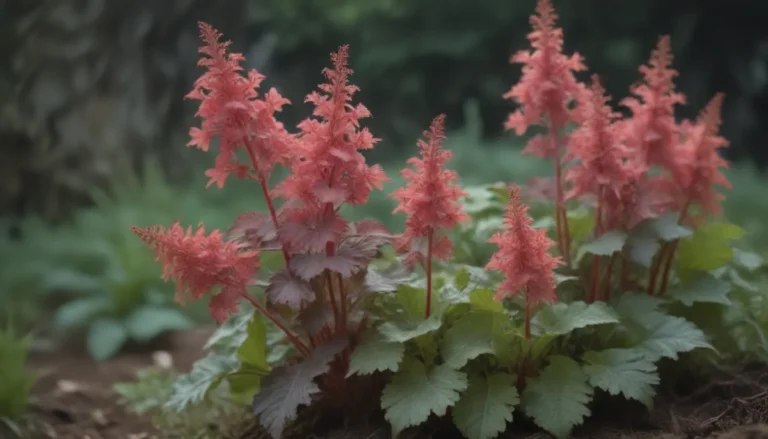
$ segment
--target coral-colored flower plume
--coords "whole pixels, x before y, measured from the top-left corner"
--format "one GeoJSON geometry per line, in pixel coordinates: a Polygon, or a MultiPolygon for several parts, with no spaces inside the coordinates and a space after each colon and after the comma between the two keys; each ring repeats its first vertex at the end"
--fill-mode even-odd
{"type": "Polygon", "coordinates": [[[608,103],[609,99],[605,94],[605,90],[595,74],[585,102],[581,110],[584,121],[571,135],[568,150],[565,157],[568,161],[574,160],[577,164],[566,172],[566,180],[572,184],[572,188],[566,197],[571,198],[592,195],[605,200],[607,191],[617,191],[628,178],[626,170],[623,165],[625,153],[615,121],[621,116],[614,112],[608,103]]]}
{"type": "Polygon", "coordinates": [[[399,202],[393,213],[403,212],[407,214],[406,230],[396,244],[397,250],[407,252],[406,263],[411,265],[419,261],[425,254],[427,238],[432,242],[432,255],[439,259],[445,260],[451,257],[453,246],[449,238],[441,233],[454,228],[468,217],[461,207],[459,199],[467,195],[457,184],[458,176],[455,171],[444,169],[445,164],[453,158],[453,153],[443,148],[441,144],[445,139],[444,129],[445,115],[440,115],[433,120],[429,131],[423,132],[426,139],[417,141],[422,158],[414,157],[407,162],[414,167],[401,170],[401,175],[409,182],[406,186],[398,189],[390,196],[399,202]]]}
{"type": "Polygon", "coordinates": [[[380,165],[368,166],[360,150],[372,149],[377,141],[367,128],[360,128],[360,119],[370,117],[370,111],[362,104],[352,105],[350,101],[359,88],[349,84],[349,77],[353,72],[348,67],[349,47],[345,45],[331,55],[334,66],[323,71],[328,82],[320,85],[320,92],[313,92],[306,97],[305,101],[314,104],[313,118],[308,118],[299,124],[300,135],[292,153],[295,157],[291,164],[291,174],[278,186],[278,193],[285,199],[300,203],[299,207],[293,206],[286,211],[291,221],[298,225],[303,223],[306,232],[316,230],[324,236],[313,238],[295,228],[283,234],[296,246],[303,240],[309,239],[314,242],[323,241],[327,235],[330,241],[339,238],[346,230],[346,225],[338,215],[338,208],[343,204],[356,205],[365,204],[373,189],[382,189],[382,183],[388,180],[380,165]]]}
{"type": "Polygon", "coordinates": [[[672,60],[670,36],[661,36],[656,49],[652,52],[648,65],[641,66],[639,70],[643,77],[642,81],[631,88],[632,97],[625,98],[621,103],[631,111],[632,117],[625,122],[625,140],[628,146],[639,159],[639,163],[647,167],[658,166],[674,172],[675,160],[675,148],[678,142],[678,128],[674,115],[674,106],[685,103],[685,95],[675,92],[673,80],[679,72],[671,68],[672,60]]]}
{"type": "Polygon", "coordinates": [[[177,284],[176,300],[180,303],[184,303],[187,297],[197,301],[208,294],[213,294],[214,287],[221,287],[220,292],[211,298],[209,305],[211,315],[220,324],[231,314],[238,311],[238,297],[247,294],[246,287],[252,283],[259,265],[258,252],[252,250],[242,251],[240,245],[230,241],[225,241],[217,229],[206,235],[202,224],[194,233],[191,227],[185,230],[178,222],[169,229],[159,226],[151,226],[145,229],[135,227],[131,229],[153,250],[163,267],[165,279],[173,278],[177,284]]]}
{"type": "Polygon", "coordinates": [[[728,162],[720,156],[720,149],[728,146],[729,142],[718,134],[721,122],[721,109],[725,95],[719,92],[712,99],[701,113],[695,124],[687,124],[684,130],[684,141],[676,152],[676,177],[682,190],[681,199],[681,210],[685,213],[690,206],[698,206],[702,217],[708,214],[716,215],[721,213],[720,202],[725,198],[714,190],[717,186],[731,189],[731,182],[721,173],[721,168],[728,168],[728,162]]]}
{"type": "MultiPolygon", "coordinates": [[[[572,119],[570,104],[583,92],[583,85],[576,80],[574,72],[586,70],[581,56],[577,54],[567,56],[563,54],[563,30],[556,27],[557,15],[550,0],[539,0],[535,14],[530,19],[533,31],[527,36],[534,51],[519,51],[511,58],[511,62],[523,64],[522,76],[519,82],[506,93],[503,98],[514,100],[523,107],[510,115],[505,126],[521,135],[532,125],[546,125],[544,115],[548,120],[548,124],[559,130],[565,127],[566,123],[572,119]]],[[[542,158],[555,158],[562,145],[553,145],[547,137],[537,137],[526,147],[526,151],[542,158]]]]}
{"type": "Polygon", "coordinates": [[[505,274],[505,280],[497,287],[496,300],[519,294],[525,294],[527,304],[532,307],[539,303],[557,301],[553,270],[562,263],[561,258],[553,256],[549,253],[549,249],[556,244],[546,234],[546,229],[535,230],[531,225],[533,220],[528,214],[528,207],[520,201],[519,188],[514,185],[510,190],[510,200],[504,216],[504,230],[494,234],[488,242],[496,244],[499,248],[486,266],[485,270],[496,270],[505,274]]]}
{"type": "Polygon", "coordinates": [[[200,127],[191,127],[189,145],[207,151],[213,138],[218,136],[220,149],[214,167],[206,172],[210,179],[209,185],[215,183],[221,188],[231,173],[242,179],[248,174],[249,165],[235,161],[235,153],[238,148],[245,148],[251,159],[251,165],[261,178],[268,179],[275,164],[285,162],[293,139],[273,115],[290,102],[272,88],[261,98],[257,91],[265,76],[252,69],[245,77],[240,64],[245,60],[241,53],[227,53],[230,42],[220,42],[221,34],[208,24],[200,22],[199,27],[204,44],[198,51],[205,56],[198,61],[199,66],[206,68],[206,72],[196,81],[193,90],[185,97],[202,101],[196,114],[203,119],[200,127]]]}

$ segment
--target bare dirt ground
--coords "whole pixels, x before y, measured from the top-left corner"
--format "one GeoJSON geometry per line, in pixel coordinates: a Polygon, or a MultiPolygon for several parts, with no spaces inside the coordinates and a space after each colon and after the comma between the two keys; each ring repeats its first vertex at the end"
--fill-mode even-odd
{"type": "MultiPolygon", "coordinates": [[[[34,355],[29,362],[43,375],[34,391],[33,416],[41,427],[32,439],[132,439],[166,438],[163,434],[154,430],[149,420],[128,412],[118,404],[118,398],[112,390],[113,383],[133,380],[137,370],[154,364],[152,352],[160,350],[170,352],[176,369],[187,370],[202,354],[202,346],[210,333],[210,328],[167,336],[148,349],[128,351],[113,359],[102,363],[93,362],[82,349],[70,346],[57,352],[34,355]]],[[[575,439],[768,439],[768,366],[753,366],[741,370],[718,373],[706,380],[688,382],[679,389],[668,389],[661,395],[650,413],[640,407],[610,399],[597,404],[594,409],[595,415],[573,435],[575,439]]],[[[377,421],[358,427],[334,428],[296,433],[297,438],[320,439],[389,439],[389,430],[377,421]]],[[[461,439],[459,433],[438,423],[417,431],[405,433],[403,439],[461,439]]],[[[550,436],[525,423],[518,423],[501,439],[546,439],[550,436]]],[[[262,439],[264,434],[255,432],[244,439],[262,439]]]]}

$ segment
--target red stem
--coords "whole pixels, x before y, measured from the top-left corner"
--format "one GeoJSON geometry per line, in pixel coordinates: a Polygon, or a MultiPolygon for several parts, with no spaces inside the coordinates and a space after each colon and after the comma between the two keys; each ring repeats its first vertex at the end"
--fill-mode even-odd
{"type": "MultiPolygon", "coordinates": [[[[601,258],[599,255],[594,255],[592,264],[591,281],[588,303],[592,303],[598,298],[601,258]]],[[[596,211],[596,215],[595,238],[599,237],[603,232],[602,215],[603,217],[603,199],[602,188],[598,195],[598,199],[596,211]]]]}
{"type": "Polygon", "coordinates": [[[342,331],[346,331],[347,323],[348,322],[347,315],[347,300],[342,275],[337,273],[337,277],[339,286],[339,294],[341,305],[340,315],[341,323],[341,327],[342,331]]]}
{"type": "MultiPolygon", "coordinates": [[[[659,270],[664,262],[664,267],[662,271],[661,284],[659,290],[660,295],[665,293],[667,288],[671,266],[676,251],[680,240],[675,240],[673,243],[665,243],[660,252],[655,272],[652,272],[651,284],[649,286],[649,294],[654,295],[654,288],[659,272],[659,270]]],[[[687,216],[691,200],[689,198],[684,205],[681,211],[681,215],[678,221],[678,224],[683,224],[687,216]]]]}
{"type": "Polygon", "coordinates": [[[328,293],[334,317],[334,326],[336,331],[338,332],[340,325],[340,321],[339,312],[333,290],[332,280],[330,272],[326,270],[326,279],[328,287],[328,293]]]}
{"type": "Polygon", "coordinates": [[[259,311],[273,322],[278,328],[282,330],[302,355],[306,356],[310,354],[310,351],[304,343],[278,320],[275,316],[264,308],[256,299],[245,293],[241,294],[241,296],[248,301],[259,311]]]}
{"type": "Polygon", "coordinates": [[[653,295],[655,289],[657,274],[662,260],[665,254],[667,247],[667,243],[664,243],[660,248],[659,252],[653,260],[651,268],[649,274],[649,281],[648,285],[647,290],[648,295],[653,295]]]}
{"type": "Polygon", "coordinates": [[[662,274],[661,283],[659,291],[659,295],[665,294],[667,288],[671,266],[676,251],[680,240],[676,240],[671,244],[667,259],[662,274]]]}
{"type": "MultiPolygon", "coordinates": [[[[568,227],[568,222],[567,213],[564,206],[564,193],[561,156],[558,151],[554,159],[555,163],[556,193],[556,218],[557,240],[558,247],[563,258],[566,264],[570,267],[570,237],[568,227]]],[[[559,140],[558,136],[559,128],[550,123],[550,136],[553,149],[559,151],[559,140]]]]}
{"type": "MultiPolygon", "coordinates": [[[[252,165],[257,174],[259,182],[265,197],[273,224],[276,232],[279,230],[279,223],[272,197],[269,190],[266,177],[259,166],[254,153],[250,146],[250,142],[247,142],[248,147],[246,149],[252,165]]],[[[287,269],[289,267],[290,257],[285,245],[281,244],[282,250],[287,269]]]]}
{"type": "Polygon", "coordinates": [[[612,269],[616,260],[619,255],[614,253],[610,259],[607,267],[604,281],[604,285],[602,297],[606,302],[610,300],[611,294],[612,269]]]}
{"type": "Polygon", "coordinates": [[[429,318],[431,313],[432,284],[432,253],[433,235],[433,231],[430,230],[427,237],[428,241],[428,248],[426,273],[427,277],[427,288],[426,307],[425,318],[429,318]]]}
{"type": "MultiPolygon", "coordinates": [[[[668,255],[663,271],[661,284],[660,288],[659,295],[662,295],[666,293],[672,263],[677,249],[679,244],[679,239],[673,242],[670,246],[670,250],[668,251],[668,255]]],[[[690,203],[690,198],[684,206],[681,215],[679,219],[678,224],[682,224],[687,216],[690,203]]]]}
{"type": "Polygon", "coordinates": [[[531,310],[530,301],[528,295],[528,287],[526,287],[525,296],[525,326],[524,330],[526,339],[531,339],[531,329],[530,325],[531,315],[531,310]]]}

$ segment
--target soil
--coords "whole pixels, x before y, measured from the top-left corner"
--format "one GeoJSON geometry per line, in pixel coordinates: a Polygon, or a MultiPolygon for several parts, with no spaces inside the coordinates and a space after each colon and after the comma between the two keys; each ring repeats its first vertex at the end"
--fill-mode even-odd
{"type": "MultiPolygon", "coordinates": [[[[80,346],[68,346],[57,351],[32,355],[30,365],[41,373],[41,378],[33,392],[32,416],[41,428],[31,439],[137,439],[163,438],[162,433],[155,431],[149,420],[131,413],[119,405],[112,384],[134,380],[137,370],[157,363],[157,352],[168,352],[176,369],[186,371],[202,354],[202,347],[212,329],[172,334],[143,349],[130,349],[114,359],[99,363],[92,361],[80,346]]],[[[573,435],[575,439],[768,439],[768,367],[762,365],[734,371],[722,371],[704,381],[681,380],[686,385],[675,389],[665,389],[650,413],[641,406],[617,402],[616,398],[605,398],[594,407],[595,415],[573,435]]],[[[326,432],[304,432],[297,436],[310,439],[389,439],[389,430],[382,424],[372,422],[360,427],[326,428],[326,432]]],[[[461,439],[460,435],[448,427],[435,424],[427,428],[403,434],[403,439],[461,439]]],[[[501,439],[549,439],[549,435],[539,432],[530,424],[518,423],[501,439]]],[[[263,439],[263,434],[255,433],[246,439],[263,439]]],[[[1,429],[0,437],[6,439],[1,429]]]]}

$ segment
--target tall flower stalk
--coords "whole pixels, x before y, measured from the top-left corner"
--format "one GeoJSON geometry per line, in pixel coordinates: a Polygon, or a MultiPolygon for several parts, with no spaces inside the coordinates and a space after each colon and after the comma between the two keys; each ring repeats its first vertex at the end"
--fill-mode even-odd
{"type": "Polygon", "coordinates": [[[553,270],[562,263],[562,258],[553,256],[549,252],[549,248],[556,244],[546,235],[546,229],[534,229],[531,225],[533,221],[528,214],[528,207],[520,199],[519,188],[513,185],[510,189],[510,200],[507,206],[503,221],[504,229],[494,234],[488,242],[498,245],[498,249],[484,269],[500,271],[506,278],[497,288],[495,298],[500,301],[509,296],[524,294],[525,314],[524,332],[527,339],[531,337],[531,322],[532,311],[541,303],[552,303],[557,300],[553,270]]]}
{"type": "Polygon", "coordinates": [[[578,54],[567,56],[563,54],[563,29],[556,27],[557,16],[550,0],[538,0],[536,14],[532,15],[530,21],[533,31],[528,35],[533,51],[524,50],[512,55],[511,62],[523,65],[521,79],[503,96],[518,103],[521,107],[510,115],[505,125],[506,129],[515,131],[517,135],[523,135],[531,125],[544,126],[548,133],[534,136],[526,146],[524,153],[551,160],[554,164],[556,193],[555,206],[556,236],[557,246],[566,263],[570,266],[570,236],[565,202],[564,159],[563,154],[567,139],[565,129],[567,124],[578,120],[572,108],[584,91],[584,86],[576,80],[574,73],[586,70],[582,57],[578,54]]]}
{"type": "Polygon", "coordinates": [[[411,267],[418,263],[424,267],[427,279],[425,317],[430,317],[432,300],[432,269],[433,259],[448,260],[453,254],[453,244],[445,233],[467,219],[468,215],[462,210],[459,200],[467,195],[456,183],[459,177],[455,171],[444,169],[445,164],[453,158],[453,153],[443,148],[445,119],[445,115],[439,115],[432,122],[429,130],[424,132],[425,140],[420,139],[417,144],[421,158],[415,157],[407,161],[413,168],[404,168],[400,173],[408,182],[405,187],[400,188],[391,195],[399,204],[393,213],[403,212],[407,215],[405,232],[395,241],[395,246],[398,251],[405,254],[405,263],[411,267]]]}

